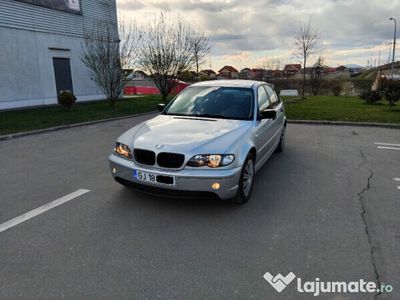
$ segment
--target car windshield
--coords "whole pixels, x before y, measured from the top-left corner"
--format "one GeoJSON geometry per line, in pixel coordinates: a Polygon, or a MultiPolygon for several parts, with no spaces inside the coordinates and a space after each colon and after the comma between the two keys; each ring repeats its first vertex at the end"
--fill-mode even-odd
{"type": "Polygon", "coordinates": [[[169,115],[190,116],[210,118],[217,118],[243,120],[251,120],[253,115],[253,93],[252,89],[244,88],[218,87],[193,86],[185,89],[169,104],[163,114],[169,115]]]}

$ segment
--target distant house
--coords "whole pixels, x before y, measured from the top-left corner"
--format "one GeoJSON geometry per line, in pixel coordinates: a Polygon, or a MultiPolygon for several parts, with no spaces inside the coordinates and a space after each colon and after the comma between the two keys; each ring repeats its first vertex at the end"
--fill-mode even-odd
{"type": "Polygon", "coordinates": [[[269,77],[272,78],[276,79],[284,77],[284,71],[282,70],[270,70],[269,73],[269,77]]]}
{"type": "Polygon", "coordinates": [[[216,72],[210,69],[204,69],[206,70],[201,70],[199,73],[199,74],[201,77],[205,77],[209,79],[215,79],[217,75],[216,72]]]}
{"type": "Polygon", "coordinates": [[[261,80],[267,80],[270,76],[271,71],[270,71],[263,69],[252,68],[254,69],[247,68],[245,68],[240,71],[239,76],[240,79],[247,79],[263,81],[261,80]]]}
{"type": "Polygon", "coordinates": [[[283,71],[285,75],[285,76],[289,77],[297,74],[301,72],[301,64],[286,64],[283,71]]]}
{"type": "MultiPolygon", "coordinates": [[[[384,77],[392,76],[392,64],[390,63],[388,64],[382,65],[377,68],[378,72],[378,76],[386,76],[384,77]]],[[[394,79],[399,78],[400,74],[400,61],[398,61],[394,63],[394,79]]]]}
{"type": "Polygon", "coordinates": [[[344,79],[350,78],[351,74],[350,70],[345,66],[344,67],[343,65],[336,68],[336,72],[327,74],[326,78],[346,78],[344,79]]]}
{"type": "Polygon", "coordinates": [[[239,77],[239,71],[233,67],[231,66],[225,66],[220,70],[219,71],[219,78],[224,79],[238,79],[239,77]]]}
{"type": "Polygon", "coordinates": [[[351,75],[355,75],[360,74],[363,70],[364,68],[361,66],[353,64],[348,64],[350,65],[346,65],[347,68],[351,74],[351,75]]]}
{"type": "Polygon", "coordinates": [[[269,72],[267,70],[263,69],[261,69],[253,68],[251,71],[251,79],[260,81],[267,80],[269,77],[269,72]]]}
{"type": "Polygon", "coordinates": [[[245,68],[241,70],[239,74],[239,78],[242,79],[251,79],[251,69],[249,68],[245,68]]]}
{"type": "Polygon", "coordinates": [[[333,67],[323,67],[322,69],[324,70],[322,71],[329,74],[330,73],[335,73],[337,72],[337,68],[333,67]]]}

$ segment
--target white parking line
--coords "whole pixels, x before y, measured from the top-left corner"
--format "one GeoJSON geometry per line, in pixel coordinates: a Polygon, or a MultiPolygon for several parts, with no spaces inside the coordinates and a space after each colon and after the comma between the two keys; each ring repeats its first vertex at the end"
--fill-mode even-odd
{"type": "Polygon", "coordinates": [[[384,143],[380,143],[376,142],[373,144],[377,145],[388,146],[395,146],[400,147],[400,144],[396,144],[384,143]]]}
{"type": "Polygon", "coordinates": [[[395,181],[400,181],[400,178],[394,178],[395,181]]]}
{"type": "Polygon", "coordinates": [[[90,190],[84,189],[80,189],[65,196],[43,205],[39,207],[21,215],[0,225],[0,233],[6,230],[26,221],[47,211],[61,205],[78,197],[86,193],[90,192],[90,190]]]}
{"type": "Polygon", "coordinates": [[[400,148],[391,147],[387,147],[379,146],[376,148],[380,149],[393,150],[395,150],[400,151],[400,148]]]}

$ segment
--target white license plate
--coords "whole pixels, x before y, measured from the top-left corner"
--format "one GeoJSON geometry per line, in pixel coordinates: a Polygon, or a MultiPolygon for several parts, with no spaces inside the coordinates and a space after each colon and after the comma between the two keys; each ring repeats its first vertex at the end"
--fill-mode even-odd
{"type": "Polygon", "coordinates": [[[138,170],[134,170],[133,173],[133,177],[138,180],[141,181],[153,183],[158,184],[166,184],[170,185],[174,184],[174,178],[171,176],[158,175],[138,170]]]}

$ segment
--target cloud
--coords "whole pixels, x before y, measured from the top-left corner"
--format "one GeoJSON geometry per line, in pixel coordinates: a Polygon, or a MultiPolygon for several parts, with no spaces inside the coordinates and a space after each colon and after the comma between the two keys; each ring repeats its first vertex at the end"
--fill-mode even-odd
{"type": "Polygon", "coordinates": [[[233,63],[242,63],[243,61],[247,61],[250,57],[250,53],[248,52],[243,52],[236,54],[232,55],[228,55],[224,56],[224,59],[233,63]]]}
{"type": "Polygon", "coordinates": [[[118,0],[118,8],[119,10],[124,12],[125,13],[131,11],[136,11],[145,7],[145,5],[142,1],[138,0],[118,0]]]}
{"type": "Polygon", "coordinates": [[[196,29],[207,33],[211,40],[213,61],[218,62],[217,68],[225,64],[234,64],[228,60],[242,53],[248,53],[248,58],[241,63],[257,63],[262,55],[280,57],[289,61],[294,59],[288,54],[293,52],[293,40],[298,30],[299,24],[310,20],[320,33],[320,53],[325,54],[327,63],[334,64],[353,62],[365,65],[373,50],[373,56],[378,56],[377,47],[382,45],[380,52],[388,51],[387,43],[393,38],[393,23],[387,19],[400,10],[400,1],[383,2],[376,0],[265,0],[170,0],[166,1],[156,0],[117,0],[118,8],[122,13],[138,19],[148,19],[150,15],[159,10],[178,13],[196,29]]]}

